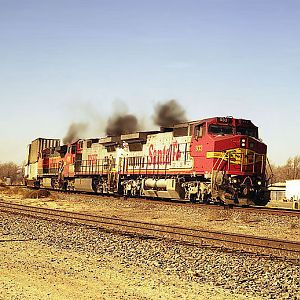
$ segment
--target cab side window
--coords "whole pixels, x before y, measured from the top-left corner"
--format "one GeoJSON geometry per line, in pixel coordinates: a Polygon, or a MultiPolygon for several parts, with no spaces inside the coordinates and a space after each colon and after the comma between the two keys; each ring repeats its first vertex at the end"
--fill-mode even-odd
{"type": "Polygon", "coordinates": [[[76,152],[76,145],[72,145],[71,152],[73,154],[77,153],[76,152]]]}
{"type": "Polygon", "coordinates": [[[203,137],[205,132],[205,128],[204,124],[198,124],[200,125],[196,125],[194,128],[194,136],[195,140],[197,140],[202,137],[203,137]]]}

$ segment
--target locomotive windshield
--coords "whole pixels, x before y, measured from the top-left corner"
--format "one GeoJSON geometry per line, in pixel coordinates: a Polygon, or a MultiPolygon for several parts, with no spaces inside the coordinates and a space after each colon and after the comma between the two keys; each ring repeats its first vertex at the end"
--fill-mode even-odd
{"type": "Polygon", "coordinates": [[[219,135],[233,134],[233,127],[231,126],[226,126],[214,125],[210,125],[209,128],[209,133],[219,135]]]}
{"type": "Polygon", "coordinates": [[[240,135],[245,135],[250,136],[256,138],[258,138],[258,132],[257,128],[253,128],[241,127],[237,127],[236,129],[236,133],[240,135]]]}

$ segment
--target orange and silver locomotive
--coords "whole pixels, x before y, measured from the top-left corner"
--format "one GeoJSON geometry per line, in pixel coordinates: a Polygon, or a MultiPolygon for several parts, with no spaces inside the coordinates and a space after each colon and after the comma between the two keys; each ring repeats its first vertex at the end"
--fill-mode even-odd
{"type": "Polygon", "coordinates": [[[201,202],[218,202],[229,204],[250,205],[248,204],[265,205],[269,200],[266,173],[266,158],[267,146],[259,139],[258,128],[249,120],[237,119],[230,117],[216,117],[179,124],[156,131],[139,132],[93,139],[83,139],[67,145],[60,145],[60,141],[55,139],[38,139],[29,144],[26,174],[27,185],[64,190],[75,190],[105,194],[116,193],[126,196],[132,196],[177,199],[201,202]]]}

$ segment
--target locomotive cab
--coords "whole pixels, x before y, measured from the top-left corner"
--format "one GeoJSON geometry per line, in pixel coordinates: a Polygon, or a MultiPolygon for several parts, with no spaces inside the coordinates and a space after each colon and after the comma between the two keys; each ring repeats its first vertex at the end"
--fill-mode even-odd
{"type": "Polygon", "coordinates": [[[226,203],[242,203],[246,205],[255,203],[264,205],[268,202],[267,185],[265,173],[266,171],[266,154],[267,146],[258,139],[258,129],[250,120],[238,119],[234,119],[231,117],[218,117],[204,120],[194,125],[193,136],[191,144],[191,152],[194,159],[194,164],[198,174],[202,174],[211,180],[211,198],[215,201],[220,201],[226,203]]]}

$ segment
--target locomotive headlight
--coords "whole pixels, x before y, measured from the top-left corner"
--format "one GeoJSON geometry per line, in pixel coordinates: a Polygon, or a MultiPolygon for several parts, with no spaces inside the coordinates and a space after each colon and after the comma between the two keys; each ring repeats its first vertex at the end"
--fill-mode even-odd
{"type": "Polygon", "coordinates": [[[263,183],[261,181],[257,181],[257,183],[259,186],[263,183]]]}
{"type": "Polygon", "coordinates": [[[246,145],[246,139],[241,139],[240,143],[241,147],[245,147],[246,145]]]}

